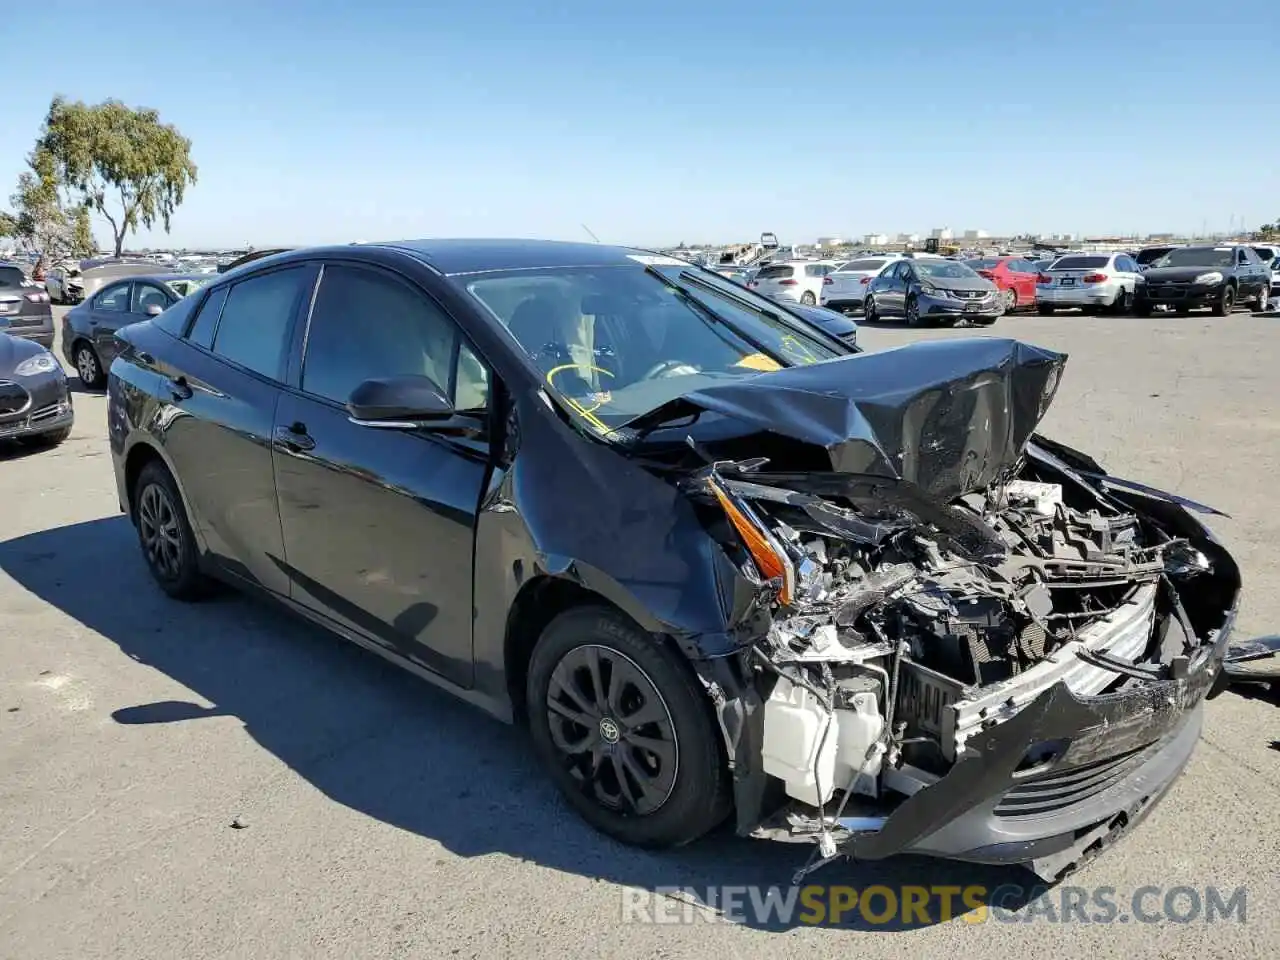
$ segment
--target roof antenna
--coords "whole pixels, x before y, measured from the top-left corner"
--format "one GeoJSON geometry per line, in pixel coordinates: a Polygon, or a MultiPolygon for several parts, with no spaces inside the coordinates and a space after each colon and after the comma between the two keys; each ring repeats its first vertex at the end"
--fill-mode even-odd
{"type": "Polygon", "coordinates": [[[584,224],[580,224],[583,230],[592,238],[595,243],[600,243],[599,238],[584,224]]]}

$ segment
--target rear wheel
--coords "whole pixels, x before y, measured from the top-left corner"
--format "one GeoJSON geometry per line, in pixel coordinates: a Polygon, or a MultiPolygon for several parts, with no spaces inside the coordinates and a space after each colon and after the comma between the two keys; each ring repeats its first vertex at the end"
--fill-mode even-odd
{"type": "Polygon", "coordinates": [[[1123,315],[1129,311],[1131,305],[1128,291],[1122,287],[1112,304],[1112,311],[1117,314],[1123,315]]]}
{"type": "Polygon", "coordinates": [[[1235,304],[1235,288],[1229,285],[1224,285],[1222,290],[1212,309],[1214,315],[1221,316],[1225,316],[1231,313],[1235,304]]]}
{"type": "Polygon", "coordinates": [[[73,358],[81,382],[87,389],[98,389],[102,386],[105,379],[100,362],[96,353],[90,345],[82,341],[75,347],[73,358]]]}
{"type": "Polygon", "coordinates": [[[864,317],[864,321],[871,323],[878,322],[879,317],[874,297],[868,294],[865,298],[863,311],[864,317]]]}
{"type": "Polygon", "coordinates": [[[153,460],[143,468],[134,486],[134,519],[144,557],[157,584],[170,596],[182,600],[196,600],[208,593],[209,583],[199,568],[198,549],[176,484],[164,464],[153,460]]]}
{"type": "Polygon", "coordinates": [[[527,688],[528,720],[534,747],[544,767],[573,808],[595,828],[627,844],[656,848],[676,846],[695,840],[722,822],[731,809],[728,771],[707,698],[687,664],[672,650],[613,610],[595,606],[572,609],[553,620],[537,643],[530,665],[527,688]]]}
{"type": "Polygon", "coordinates": [[[1018,298],[1016,290],[1010,289],[1004,292],[1004,313],[1012,313],[1017,309],[1018,303],[1018,298]]]}
{"type": "Polygon", "coordinates": [[[1263,285],[1258,295],[1256,303],[1256,308],[1258,312],[1266,312],[1270,295],[1270,283],[1263,285]]]}

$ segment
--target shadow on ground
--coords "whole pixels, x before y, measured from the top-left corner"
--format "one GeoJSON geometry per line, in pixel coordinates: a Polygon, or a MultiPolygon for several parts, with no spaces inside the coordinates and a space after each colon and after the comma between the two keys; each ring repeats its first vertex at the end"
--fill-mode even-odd
{"type": "MultiPolygon", "coordinates": [[[[677,851],[647,852],[625,847],[593,831],[568,810],[535,765],[522,733],[486,717],[383,661],[274,607],[229,593],[193,606],[169,600],[152,583],[139,554],[132,527],[124,517],[112,517],[44,531],[0,543],[0,567],[20,585],[98,633],[135,661],[163,672],[214,706],[178,701],[139,704],[116,711],[112,718],[120,724],[195,723],[209,716],[236,716],[252,738],[335,802],[441,844],[464,858],[497,853],[644,891],[676,887],[693,890],[694,902],[708,902],[707,887],[786,887],[811,848],[736,838],[727,830],[677,851]]],[[[805,882],[852,886],[982,886],[1001,908],[1018,909],[1038,893],[1031,873],[905,857],[879,862],[831,864],[805,882]]],[[[928,925],[919,918],[872,924],[855,909],[834,926],[893,931],[928,925]]],[[[797,916],[784,924],[775,917],[743,917],[747,926],[778,932],[800,924],[797,916]]],[[[935,904],[929,924],[940,920],[935,904]]]]}

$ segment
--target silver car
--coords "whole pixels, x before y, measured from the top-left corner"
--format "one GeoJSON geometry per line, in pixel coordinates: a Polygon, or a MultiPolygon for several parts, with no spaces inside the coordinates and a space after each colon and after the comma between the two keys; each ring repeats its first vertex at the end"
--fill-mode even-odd
{"type": "Polygon", "coordinates": [[[1125,313],[1132,307],[1138,285],[1143,283],[1142,269],[1132,257],[1123,253],[1100,253],[1096,254],[1069,254],[1056,259],[1041,275],[1037,285],[1036,299],[1038,312],[1043,315],[1053,314],[1056,309],[1077,307],[1086,310],[1106,309],[1118,313],[1125,313]]]}
{"type": "Polygon", "coordinates": [[[888,262],[903,258],[898,253],[893,255],[855,259],[844,263],[826,277],[819,299],[820,305],[839,311],[862,310],[867,289],[871,281],[888,262]]]}

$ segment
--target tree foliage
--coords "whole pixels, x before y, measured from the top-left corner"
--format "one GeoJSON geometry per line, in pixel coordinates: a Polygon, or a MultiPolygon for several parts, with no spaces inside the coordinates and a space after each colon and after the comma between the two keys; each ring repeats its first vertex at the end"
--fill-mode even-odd
{"type": "Polygon", "coordinates": [[[40,253],[47,262],[55,262],[60,259],[89,257],[97,248],[91,233],[89,209],[84,203],[67,204],[61,194],[55,177],[53,159],[46,153],[37,149],[28,159],[28,169],[20,174],[15,192],[10,197],[12,212],[0,213],[0,235],[14,238],[27,250],[40,253]]]}
{"type": "Polygon", "coordinates": [[[57,97],[52,100],[36,150],[37,155],[47,155],[52,164],[53,179],[81,204],[101,214],[112,228],[116,256],[122,253],[125,239],[141,225],[149,229],[159,222],[168,233],[172,215],[183,199],[186,187],[196,182],[197,168],[190,158],[191,142],[172,125],[161,123],[158,112],[147,107],[132,109],[116,99],[93,105],[57,97]]]}

